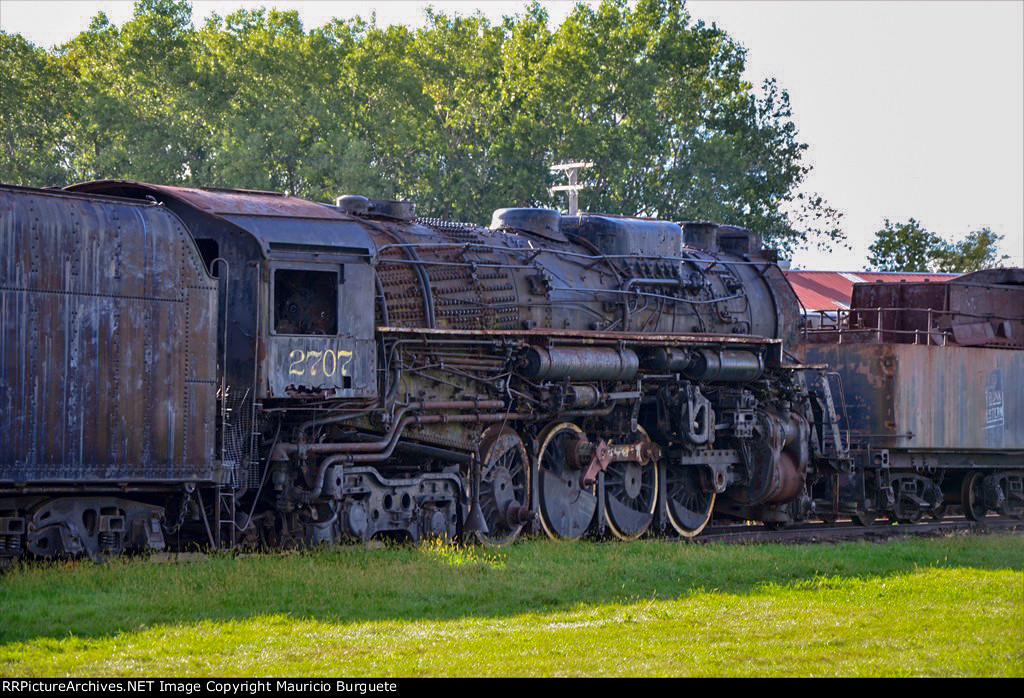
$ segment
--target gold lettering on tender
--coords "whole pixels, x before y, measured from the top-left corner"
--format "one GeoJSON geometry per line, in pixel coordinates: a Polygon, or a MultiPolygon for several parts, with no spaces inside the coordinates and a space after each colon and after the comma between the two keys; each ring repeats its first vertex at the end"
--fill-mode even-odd
{"type": "Polygon", "coordinates": [[[350,375],[348,373],[348,365],[352,359],[353,355],[352,351],[340,350],[337,353],[338,357],[346,357],[346,359],[342,365],[341,370],[341,375],[344,376],[350,375]]]}

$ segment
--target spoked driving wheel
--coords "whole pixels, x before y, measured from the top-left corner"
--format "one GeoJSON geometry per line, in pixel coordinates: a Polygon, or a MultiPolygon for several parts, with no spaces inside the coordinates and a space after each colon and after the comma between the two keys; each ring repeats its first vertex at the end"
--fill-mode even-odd
{"type": "Polygon", "coordinates": [[[687,538],[695,537],[704,529],[710,520],[716,495],[714,491],[704,491],[697,466],[685,465],[667,468],[666,473],[667,512],[670,523],[680,536],[687,538]]]}
{"type": "Polygon", "coordinates": [[[519,534],[524,524],[532,515],[528,510],[528,480],[529,462],[526,448],[521,439],[511,428],[489,430],[484,436],[481,451],[482,462],[479,500],[483,517],[489,531],[482,536],[486,542],[494,544],[511,543],[519,534]]]}
{"type": "Polygon", "coordinates": [[[585,534],[593,522],[597,506],[597,497],[592,488],[582,488],[580,484],[581,470],[570,465],[569,452],[581,440],[587,439],[581,429],[574,424],[564,422],[551,425],[540,436],[540,448],[538,454],[538,480],[537,484],[540,513],[542,526],[549,537],[557,539],[578,539],[585,534]]]}
{"type": "MultiPolygon", "coordinates": [[[[609,463],[604,475],[605,507],[605,519],[613,535],[624,540],[631,540],[639,537],[648,530],[653,521],[658,488],[658,467],[656,462],[641,465],[635,462],[620,461],[609,463]]],[[[635,437],[646,439],[646,433],[639,429],[635,437]]]]}

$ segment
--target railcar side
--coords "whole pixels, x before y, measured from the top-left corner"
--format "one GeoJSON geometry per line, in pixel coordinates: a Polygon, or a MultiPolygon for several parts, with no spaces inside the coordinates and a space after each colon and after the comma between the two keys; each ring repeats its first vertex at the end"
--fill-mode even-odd
{"type": "Polygon", "coordinates": [[[926,515],[940,518],[952,505],[976,521],[991,512],[1024,517],[1024,269],[994,269],[961,276],[941,283],[880,283],[855,285],[851,309],[842,313],[837,327],[807,331],[807,356],[832,367],[842,384],[855,469],[832,486],[818,491],[818,508],[825,516],[852,515],[867,524],[881,517],[911,523],[926,515]]]}
{"type": "Polygon", "coordinates": [[[152,202],[0,186],[0,554],[99,553],[129,547],[163,548],[166,534],[176,531],[167,519],[166,498],[184,496],[215,478],[217,284],[209,275],[189,232],[176,216],[152,202]]]}

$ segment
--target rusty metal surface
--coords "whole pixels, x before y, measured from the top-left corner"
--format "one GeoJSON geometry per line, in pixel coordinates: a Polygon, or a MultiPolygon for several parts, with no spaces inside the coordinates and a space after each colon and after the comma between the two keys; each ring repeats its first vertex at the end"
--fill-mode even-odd
{"type": "Polygon", "coordinates": [[[936,273],[878,272],[856,272],[790,270],[783,272],[793,286],[804,308],[811,312],[845,310],[851,306],[854,283],[892,283],[900,281],[940,283],[956,278],[957,274],[936,273]]]}
{"type": "Polygon", "coordinates": [[[267,310],[265,314],[262,351],[257,358],[259,380],[257,393],[260,398],[358,398],[375,396],[377,392],[377,352],[373,331],[374,280],[372,268],[367,263],[327,264],[315,257],[313,261],[272,262],[268,264],[267,310]],[[333,280],[325,296],[303,295],[294,302],[306,306],[321,302],[320,310],[330,308],[335,320],[332,327],[312,328],[286,327],[278,315],[280,311],[278,294],[281,290],[274,281],[277,275],[288,272],[328,274],[333,280]]]}
{"type": "Polygon", "coordinates": [[[954,347],[918,347],[899,345],[892,348],[897,364],[896,397],[896,421],[915,435],[906,443],[910,448],[987,449],[1024,449],[1024,353],[992,351],[983,349],[954,347]]]}
{"type": "Polygon", "coordinates": [[[752,331],[781,339],[785,349],[794,352],[799,352],[800,312],[799,300],[793,287],[777,265],[771,264],[759,272],[754,268],[740,267],[744,284],[758,289],[762,283],[767,287],[768,293],[758,292],[757,296],[761,298],[756,307],[752,308],[752,317],[759,318],[759,325],[752,325],[752,331]],[[774,332],[769,333],[762,329],[768,321],[761,317],[771,308],[774,332]]]}
{"type": "Polygon", "coordinates": [[[0,481],[81,481],[199,480],[211,477],[215,428],[216,283],[205,272],[195,245],[178,218],[162,207],[59,192],[0,187],[0,481]]]}
{"type": "MultiPolygon", "coordinates": [[[[323,397],[368,397],[376,394],[376,354],[373,335],[374,275],[369,263],[376,251],[373,241],[361,221],[330,206],[270,192],[196,189],[116,181],[77,184],[71,189],[135,197],[152,196],[183,216],[195,238],[215,240],[232,276],[233,297],[225,311],[228,315],[228,383],[234,414],[246,417],[244,427],[251,429],[252,398],[323,397]],[[329,331],[304,334],[274,333],[275,304],[261,299],[272,299],[274,270],[281,269],[325,269],[342,272],[337,303],[337,326],[329,331]],[[249,234],[256,246],[238,244],[238,228],[249,234]],[[270,262],[262,262],[254,247],[270,262]],[[254,262],[259,263],[258,274],[253,274],[254,262]]],[[[246,452],[234,461],[250,461],[246,452]]]]}
{"type": "Polygon", "coordinates": [[[879,335],[869,334],[862,335],[865,341],[900,342],[913,341],[915,332],[927,333],[933,328],[929,309],[945,310],[948,282],[943,284],[919,283],[891,283],[855,284],[849,321],[849,329],[877,329],[882,331],[879,335]]]}
{"type": "Polygon", "coordinates": [[[522,369],[523,375],[532,380],[555,380],[559,379],[617,381],[632,379],[639,369],[639,358],[633,350],[604,347],[564,347],[547,349],[543,347],[533,346],[528,350],[525,364],[522,369]]]}
{"type": "MultiPolygon", "coordinates": [[[[571,234],[564,243],[521,229],[493,230],[470,225],[423,220],[414,225],[382,221],[366,221],[380,254],[378,271],[387,314],[378,313],[378,324],[444,330],[543,330],[623,333],[646,337],[681,334],[781,338],[789,347],[795,344],[799,315],[795,292],[775,265],[755,254],[744,257],[684,247],[674,223],[607,219],[636,231],[626,248],[608,236],[594,235],[591,240],[571,234]],[[665,254],[669,242],[674,253],[665,254]]],[[[562,218],[568,232],[573,233],[574,218],[562,218]]]]}
{"type": "MultiPolygon", "coordinates": [[[[514,332],[535,329],[603,333],[614,342],[631,336],[642,342],[707,341],[742,344],[754,338],[781,338],[788,346],[794,344],[797,313],[792,289],[775,266],[683,247],[677,225],[654,221],[631,221],[637,232],[624,255],[614,241],[597,245],[578,238],[561,242],[534,236],[525,231],[504,231],[425,220],[411,222],[345,214],[330,206],[265,192],[194,189],[115,181],[78,184],[74,189],[137,197],[152,196],[185,216],[196,237],[213,237],[225,245],[224,235],[204,232],[205,223],[190,212],[194,211],[249,231],[269,259],[325,261],[324,254],[365,252],[376,268],[376,285],[381,301],[377,306],[377,324],[445,330],[514,332]],[[649,242],[648,227],[658,231],[649,242]]],[[[297,344],[269,333],[265,345],[256,355],[269,361],[259,365],[267,397],[282,397],[306,389],[352,397],[372,394],[368,389],[349,391],[320,373],[315,381],[294,382],[292,360],[328,349],[297,344]]],[[[343,326],[341,337],[370,341],[373,332],[350,332],[343,326]]],[[[370,298],[353,314],[342,313],[339,317],[359,321],[370,298]]],[[[372,353],[363,349],[359,356],[367,354],[365,371],[374,372],[372,353]]],[[[244,305],[257,305],[256,296],[250,295],[244,305]]],[[[231,259],[232,266],[241,267],[244,260],[231,259]]]]}
{"type": "Polygon", "coordinates": [[[991,350],[987,348],[893,344],[838,344],[808,346],[808,357],[830,364],[842,377],[847,408],[853,438],[864,440],[879,448],[975,451],[1024,449],[1024,352],[991,350]]]}
{"type": "Polygon", "coordinates": [[[577,216],[562,216],[562,231],[583,237],[606,253],[623,255],[636,254],[654,254],[667,257],[680,257],[683,250],[683,234],[679,225],[673,222],[582,213],[577,216]]]}
{"type": "Polygon", "coordinates": [[[333,332],[313,334],[277,333],[273,316],[268,322],[267,355],[263,365],[264,385],[260,388],[265,397],[298,397],[305,393],[313,393],[319,396],[341,398],[371,397],[377,395],[377,351],[373,333],[373,315],[371,310],[374,300],[373,269],[367,264],[356,263],[341,265],[290,262],[286,265],[272,265],[272,270],[297,268],[310,270],[331,269],[337,272],[342,280],[338,286],[337,305],[338,325],[333,332]]]}
{"type": "Polygon", "coordinates": [[[971,284],[1009,286],[1021,287],[1024,286],[1024,269],[1008,267],[1003,268],[984,269],[964,275],[959,278],[960,283],[971,284]]]}
{"type": "Polygon", "coordinates": [[[391,323],[432,328],[443,327],[458,329],[508,329],[521,326],[523,300],[515,279],[517,265],[488,247],[490,230],[466,224],[454,224],[422,219],[417,224],[405,225],[382,221],[368,221],[381,252],[377,270],[391,323]]]}
{"type": "MultiPolygon", "coordinates": [[[[565,512],[574,523],[556,534],[575,538],[589,529],[636,537],[656,520],[686,535],[698,533],[711,514],[778,522],[803,519],[818,511],[879,513],[908,518],[939,506],[945,486],[982,467],[1005,469],[1005,501],[1024,502],[1018,464],[1024,452],[1024,352],[954,345],[1016,341],[1024,274],[978,275],[959,282],[872,290],[886,305],[853,309],[858,323],[875,311],[874,340],[817,347],[816,363],[839,369],[813,379],[792,352],[800,308],[793,288],[751,231],[712,224],[679,225],[593,215],[555,237],[512,224],[493,230],[466,224],[378,215],[372,205],[350,211],[264,192],[189,189],[123,182],[80,184],[94,194],[0,188],[0,491],[21,493],[0,505],[0,549],[15,540],[53,550],[71,545],[18,528],[26,521],[40,522],[37,496],[91,494],[107,527],[97,545],[110,548],[130,517],[159,528],[163,514],[214,543],[253,534],[292,543],[365,538],[378,514],[391,518],[381,531],[450,536],[478,517],[491,434],[511,434],[521,465],[534,461],[503,515],[508,527],[524,524],[539,501],[545,531],[565,512]],[[562,431],[583,434],[599,453],[562,454],[579,462],[583,488],[595,485],[596,508],[573,508],[554,461],[544,465],[549,440],[562,431]],[[255,494],[244,502],[260,531],[241,531],[235,505],[241,492],[255,494]],[[863,453],[853,483],[845,427],[863,453]],[[833,384],[847,392],[841,426],[831,397],[833,384]],[[930,346],[882,341],[923,331],[930,346]],[[113,503],[111,488],[123,488],[146,501],[113,503]],[[660,443],[667,458],[658,469],[638,467],[656,459],[660,443]],[[166,498],[187,489],[196,507],[166,498]],[[191,490],[180,485],[197,479],[209,486],[191,490]],[[893,324],[885,326],[877,308],[889,310],[893,324]]],[[[993,485],[985,485],[981,511],[1002,506],[993,485]]],[[[83,508],[55,507],[72,524],[83,508]]]]}
{"type": "Polygon", "coordinates": [[[849,318],[849,329],[875,329],[875,333],[864,333],[859,341],[875,341],[905,343],[920,342],[923,336],[926,343],[959,343],[959,338],[964,338],[967,345],[1024,348],[1024,270],[1007,269],[985,271],[958,277],[941,284],[921,283],[855,284],[853,291],[852,308],[849,318]]]}
{"type": "Polygon", "coordinates": [[[121,180],[100,180],[72,185],[68,190],[117,195],[138,189],[143,189],[180,199],[200,210],[217,216],[240,215],[337,220],[351,220],[351,217],[338,211],[334,208],[306,200],[274,192],[234,189],[205,189],[169,186],[121,180]]]}
{"type": "MultiPolygon", "coordinates": [[[[303,252],[308,255],[336,250],[340,252],[372,255],[374,251],[372,240],[356,219],[331,206],[272,192],[186,188],[125,181],[110,180],[74,184],[67,190],[137,198],[149,195],[159,202],[184,204],[206,215],[229,222],[247,232],[257,239],[265,255],[270,256],[275,250],[303,252]]],[[[194,231],[199,238],[202,231],[194,231]]]]}

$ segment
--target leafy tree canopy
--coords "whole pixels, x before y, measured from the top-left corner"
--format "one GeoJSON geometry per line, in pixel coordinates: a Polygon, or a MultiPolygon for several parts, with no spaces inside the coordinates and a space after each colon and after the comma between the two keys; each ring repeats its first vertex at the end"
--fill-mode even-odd
{"type": "Polygon", "coordinates": [[[337,21],[306,31],[295,11],[243,10],[195,26],[186,0],[139,0],[130,21],[113,27],[101,12],[80,35],[51,53],[32,46],[18,36],[0,34],[0,93],[6,118],[0,125],[0,180],[37,185],[113,177],[202,186],[264,188],[323,200],[344,193],[413,199],[422,213],[487,223],[494,208],[520,205],[557,207],[562,201],[547,192],[559,179],[548,168],[558,161],[585,158],[594,162],[581,203],[590,210],[682,220],[715,220],[755,228],[785,252],[808,243],[829,244],[842,239],[839,214],[819,196],[801,191],[808,171],[787,94],[771,79],[757,89],[743,79],[746,50],[721,29],[691,20],[681,0],[604,0],[600,6],[577,5],[563,24],[553,29],[538,3],[494,25],[480,15],[465,17],[430,12],[425,28],[379,27],[374,20],[337,21]]]}
{"type": "Polygon", "coordinates": [[[910,218],[906,223],[894,223],[886,219],[883,228],[875,233],[875,242],[869,247],[868,269],[880,271],[935,272],[967,273],[998,266],[1009,257],[999,254],[998,245],[1003,238],[987,227],[969,233],[957,242],[949,241],[928,230],[916,219],[910,218]]]}
{"type": "Polygon", "coordinates": [[[946,243],[935,253],[936,261],[936,266],[939,271],[966,273],[999,266],[1010,257],[999,253],[998,245],[1004,236],[996,234],[988,226],[968,233],[960,242],[946,243]]]}
{"type": "Polygon", "coordinates": [[[18,185],[37,185],[55,183],[63,180],[68,169],[69,154],[66,145],[66,137],[70,122],[68,111],[70,106],[66,97],[66,82],[56,59],[19,36],[0,31],[0,114],[4,115],[0,123],[0,181],[18,185]]]}

